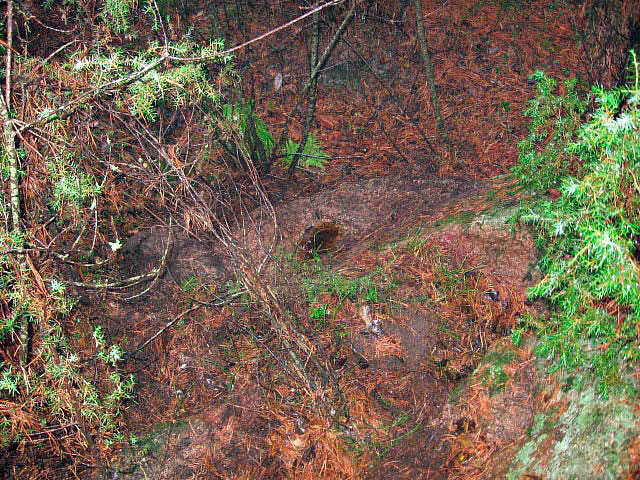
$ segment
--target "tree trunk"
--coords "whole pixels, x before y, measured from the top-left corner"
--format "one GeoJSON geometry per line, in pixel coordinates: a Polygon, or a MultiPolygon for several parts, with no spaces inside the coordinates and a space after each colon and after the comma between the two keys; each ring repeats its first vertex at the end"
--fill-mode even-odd
{"type": "Polygon", "coordinates": [[[304,124],[302,140],[293,158],[288,170],[289,175],[293,174],[297,165],[298,165],[300,156],[304,150],[309,136],[310,131],[315,115],[317,88],[317,77],[311,78],[318,62],[319,37],[320,33],[319,23],[320,15],[319,11],[314,14],[313,21],[313,30],[311,42],[310,61],[310,80],[311,84],[309,94],[308,106],[304,124]]]}
{"type": "Polygon", "coordinates": [[[326,63],[353,17],[355,13],[357,2],[354,0],[350,9],[336,32],[330,42],[325,49],[317,64],[313,70],[309,78],[299,95],[298,100],[294,106],[291,113],[287,119],[281,135],[272,152],[271,159],[264,167],[261,173],[265,174],[269,172],[278,152],[284,143],[287,135],[290,122],[305,96],[318,76],[320,71],[326,63]]]}
{"type": "Polygon", "coordinates": [[[425,72],[430,90],[432,106],[438,130],[443,141],[449,150],[450,143],[441,114],[438,102],[435,79],[430,54],[427,46],[422,15],[422,0],[414,0],[416,12],[416,23],[418,39],[425,72]]]}
{"type": "MultiPolygon", "coordinates": [[[[13,4],[12,0],[7,1],[7,18],[6,22],[7,34],[6,44],[7,48],[5,70],[6,74],[5,91],[0,102],[0,120],[3,126],[3,146],[9,165],[9,180],[10,200],[12,219],[12,231],[19,234],[22,232],[21,223],[21,211],[19,187],[19,171],[18,156],[15,144],[15,131],[11,119],[11,96],[12,56],[13,4]]],[[[20,328],[19,336],[21,344],[20,362],[22,367],[26,367],[28,360],[29,338],[29,326],[26,319],[23,319],[20,328]]]]}

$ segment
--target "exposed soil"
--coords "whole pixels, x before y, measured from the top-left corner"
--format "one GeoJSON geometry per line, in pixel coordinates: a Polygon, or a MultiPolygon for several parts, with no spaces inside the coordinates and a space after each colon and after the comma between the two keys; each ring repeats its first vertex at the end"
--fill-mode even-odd
{"type": "MultiPolygon", "coordinates": [[[[348,278],[356,278],[382,267],[389,292],[378,299],[338,298],[326,292],[322,300],[336,312],[319,335],[348,401],[350,417],[336,428],[309,408],[277,376],[263,349],[271,334],[260,318],[239,303],[220,310],[203,304],[138,352],[135,348],[207,293],[217,290],[213,283],[229,277],[224,260],[215,256],[216,247],[193,242],[175,232],[166,274],[145,300],[91,299],[97,314],[110,319],[112,337],[134,352],[129,363],[140,379],[137,404],[127,410],[128,422],[144,439],[142,445],[128,450],[104,478],[219,478],[289,478],[293,472],[315,478],[317,474],[332,478],[447,478],[451,467],[449,443],[445,440],[457,420],[444,416],[451,392],[470,373],[493,340],[508,332],[515,316],[529,308],[524,305],[525,280],[536,258],[528,234],[510,232],[503,222],[508,214],[508,203],[495,199],[487,204],[487,194],[500,186],[455,178],[420,182],[403,177],[341,185],[313,196],[287,202],[275,208],[283,236],[278,245],[294,252],[314,225],[332,225],[341,232],[325,255],[326,261],[348,278]],[[403,216],[394,224],[389,222],[390,214],[402,210],[403,216]],[[493,213],[477,216],[488,208],[493,213]]],[[[122,270],[137,275],[162,259],[168,235],[167,229],[133,237],[124,249],[122,270]]],[[[296,268],[289,266],[286,275],[297,278],[296,268]]],[[[257,253],[255,236],[249,250],[257,253]]],[[[267,227],[262,238],[272,238],[267,227]]]]}

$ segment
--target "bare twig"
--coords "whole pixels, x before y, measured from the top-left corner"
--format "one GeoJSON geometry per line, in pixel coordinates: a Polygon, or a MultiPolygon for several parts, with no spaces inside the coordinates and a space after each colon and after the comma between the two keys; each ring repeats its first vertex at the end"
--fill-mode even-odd
{"type": "MultiPolygon", "coordinates": [[[[8,0],[6,24],[7,32],[7,46],[5,76],[5,90],[0,102],[0,118],[3,124],[3,146],[9,161],[9,179],[10,201],[12,216],[12,227],[14,232],[20,234],[22,230],[21,223],[21,203],[19,187],[19,169],[18,156],[15,143],[15,132],[11,122],[12,64],[13,8],[13,0],[8,0]]],[[[19,336],[22,347],[20,355],[20,361],[23,368],[28,364],[29,348],[29,326],[25,317],[20,326],[19,336]]]]}
{"type": "Polygon", "coordinates": [[[150,290],[156,283],[166,269],[170,252],[173,245],[173,237],[171,231],[170,232],[169,239],[159,266],[145,274],[135,276],[109,283],[110,282],[94,282],[96,283],[68,281],[69,284],[79,287],[98,289],[118,289],[129,288],[138,284],[146,280],[153,279],[152,284],[140,294],[127,298],[127,300],[130,300],[140,296],[150,290]]]}
{"type": "Polygon", "coordinates": [[[78,42],[79,41],[74,39],[61,46],[58,48],[39,63],[39,65],[30,73],[32,77],[40,68],[41,68],[47,64],[49,60],[68,47],[73,44],[78,42]]]}
{"type": "Polygon", "coordinates": [[[25,2],[21,2],[20,7],[25,17],[28,21],[32,20],[34,21],[44,28],[53,31],[61,33],[72,33],[76,31],[77,27],[70,29],[62,29],[53,27],[44,23],[35,15],[34,15],[29,11],[26,8],[25,2]]]}
{"type": "Polygon", "coordinates": [[[343,2],[345,0],[333,0],[319,6],[300,16],[278,27],[241,44],[237,46],[216,54],[209,56],[179,57],[170,56],[169,59],[183,62],[206,61],[216,57],[225,56],[237,51],[245,48],[287,28],[320,11],[343,2]]]}
{"type": "Polygon", "coordinates": [[[209,306],[216,307],[224,305],[234,298],[246,294],[246,291],[241,291],[224,297],[218,302],[203,302],[195,300],[198,304],[182,312],[175,317],[148,339],[126,355],[132,355],[142,350],[163,333],[186,315],[199,308],[209,306]]]}
{"type": "MultiPolygon", "coordinates": [[[[382,79],[371,65],[363,56],[347,39],[343,37],[342,40],[350,49],[363,63],[369,71],[398,106],[402,115],[406,115],[418,134],[420,135],[431,151],[435,156],[437,153],[432,144],[424,132],[424,128],[418,124],[414,114],[406,114],[406,107],[402,102],[382,79]]],[[[385,128],[381,128],[382,132],[388,139],[400,156],[408,162],[410,161],[400,150],[396,143],[389,135],[385,128]]],[[[397,118],[397,116],[392,113],[390,114],[397,118]]]]}
{"type": "Polygon", "coordinates": [[[168,57],[166,53],[161,56],[140,70],[105,83],[81,94],[68,102],[59,106],[51,111],[43,112],[45,115],[41,114],[38,118],[26,123],[22,123],[17,129],[18,132],[23,132],[37,126],[42,126],[58,118],[60,114],[64,113],[67,115],[71,114],[78,106],[84,104],[84,102],[93,98],[103,93],[105,93],[129,84],[143,77],[167,61],[168,57]]]}
{"type": "Polygon", "coordinates": [[[136,353],[142,350],[165,331],[185,316],[193,311],[203,307],[203,305],[199,304],[184,311],[175,317],[162,328],[153,335],[134,350],[128,354],[130,355],[136,353]]]}
{"type": "Polygon", "coordinates": [[[2,94],[0,104],[0,118],[3,124],[3,145],[9,161],[9,177],[10,199],[12,218],[13,230],[17,232],[21,232],[21,205],[19,189],[19,180],[18,169],[19,171],[18,158],[15,143],[15,134],[11,124],[9,108],[6,102],[4,95],[2,94]]]}
{"type": "MultiPolygon", "coordinates": [[[[305,119],[302,139],[292,160],[288,170],[289,175],[293,174],[308,140],[310,129],[315,116],[317,87],[317,77],[310,79],[311,82],[307,112],[305,119]]],[[[313,19],[313,28],[311,45],[310,66],[310,76],[313,72],[318,62],[318,56],[320,29],[320,12],[315,12],[313,19]]]]}
{"type": "Polygon", "coordinates": [[[7,22],[6,26],[7,30],[7,47],[5,71],[6,78],[5,83],[5,101],[8,108],[10,108],[11,102],[11,85],[12,63],[12,56],[13,50],[12,46],[13,28],[13,0],[8,0],[7,5],[7,22]]]}
{"type": "Polygon", "coordinates": [[[210,61],[217,58],[229,56],[234,52],[245,48],[297,23],[318,11],[339,4],[343,0],[332,0],[272,30],[239,45],[223,51],[201,56],[183,57],[170,55],[166,47],[160,57],[152,61],[143,68],[130,74],[105,83],[83,93],[66,103],[59,106],[36,119],[19,125],[17,131],[22,132],[31,128],[44,125],[58,118],[61,114],[68,115],[78,107],[87,101],[107,92],[117,89],[132,83],[169,61],[174,61],[186,63],[210,61]]]}
{"type": "Polygon", "coordinates": [[[154,288],[162,274],[167,268],[168,259],[173,243],[173,232],[172,228],[169,228],[169,237],[167,241],[167,246],[160,265],[156,270],[156,273],[150,285],[139,293],[129,297],[125,298],[125,300],[129,301],[142,296],[152,289],[154,288]]]}
{"type": "Polygon", "coordinates": [[[159,267],[145,274],[135,276],[124,279],[111,282],[97,282],[93,283],[89,282],[85,282],[67,281],[68,284],[78,287],[97,289],[127,289],[132,287],[147,280],[154,279],[159,275],[159,267]]]}

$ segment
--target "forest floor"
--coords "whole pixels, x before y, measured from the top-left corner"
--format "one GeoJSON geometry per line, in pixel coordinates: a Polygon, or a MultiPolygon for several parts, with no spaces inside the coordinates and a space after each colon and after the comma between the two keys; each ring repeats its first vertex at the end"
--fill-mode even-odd
{"type": "MultiPolygon", "coordinates": [[[[525,310],[524,290],[500,290],[479,267],[484,264],[446,246],[465,240],[463,231],[456,238],[426,240],[415,226],[420,214],[407,219],[399,189],[385,232],[403,239],[374,248],[356,249],[346,257],[330,256],[317,263],[296,257],[288,259],[291,282],[304,286],[293,300],[307,304],[321,344],[329,351],[358,431],[339,432],[279,377],[263,347],[273,333],[242,296],[238,302],[219,309],[210,299],[224,287],[190,273],[187,263],[194,259],[215,271],[218,265],[195,245],[183,242],[179,251],[183,266],[133,303],[85,293],[81,306],[86,328],[98,317],[113,338],[128,351],[175,319],[173,325],[130,358],[126,370],[137,376],[136,400],[124,414],[129,434],[148,443],[122,442],[124,451],[153,450],[151,437],[165,443],[149,478],[331,478],[410,479],[483,478],[483,469],[465,470],[475,448],[481,457],[495,453],[479,432],[464,448],[451,439],[454,434],[476,432],[473,417],[452,418],[453,426],[435,422],[457,385],[475,369],[488,346],[507,334],[514,315],[525,310]],[[379,338],[371,329],[371,315],[383,321],[387,334],[379,338]],[[421,357],[429,346],[431,361],[421,357]]],[[[409,177],[421,180],[456,177],[479,182],[508,173],[517,160],[517,143],[526,135],[525,109],[535,90],[529,76],[538,69],[560,80],[585,74],[572,11],[552,0],[430,1],[424,2],[424,21],[438,89],[438,100],[454,149],[448,153],[438,136],[415,32],[415,15],[410,4],[399,17],[397,1],[387,9],[381,1],[364,17],[356,18],[321,75],[314,132],[331,158],[323,171],[299,171],[292,182],[283,167],[277,167],[265,184],[276,205],[318,195],[383,177],[409,177]]],[[[277,136],[308,73],[306,40],[310,24],[300,24],[271,36],[237,55],[236,62],[246,96],[254,99],[257,113],[277,136]]],[[[244,22],[240,29],[231,10],[223,32],[230,46],[279,26],[301,12],[266,4],[243,13],[244,22]]],[[[39,466],[23,464],[22,478],[68,476],[67,466],[51,461],[39,466]]],[[[120,264],[122,273],[138,272],[157,251],[147,243],[120,264]]],[[[196,11],[190,18],[195,34],[212,29],[196,11]]],[[[473,196],[464,213],[484,211],[486,198],[473,196]]],[[[301,137],[300,113],[288,130],[293,139],[301,137]]],[[[529,240],[529,253],[514,270],[529,266],[536,251],[529,240]]],[[[78,470],[78,478],[88,478],[97,470],[78,470]]],[[[321,50],[333,33],[323,28],[321,50]]],[[[152,228],[135,218],[137,229],[152,228]]],[[[362,208],[356,203],[341,208],[362,208]]]]}
{"type": "MultiPolygon", "coordinates": [[[[478,178],[487,178],[506,173],[517,162],[517,144],[526,133],[526,123],[523,113],[534,94],[533,82],[528,77],[538,69],[561,81],[576,76],[585,80],[579,41],[574,29],[575,12],[561,9],[555,2],[468,1],[426,2],[424,20],[436,78],[438,99],[444,120],[456,151],[455,158],[448,156],[435,127],[427,83],[415,35],[414,13],[409,5],[402,20],[393,18],[394,5],[387,11],[373,11],[364,19],[356,19],[348,31],[347,42],[339,45],[323,72],[317,108],[315,131],[333,159],[321,175],[312,177],[311,182],[323,184],[340,181],[347,169],[358,175],[370,177],[401,173],[415,164],[436,175],[459,173],[478,178]]],[[[269,38],[239,62],[246,68],[243,75],[246,90],[255,100],[258,113],[273,128],[283,124],[295,100],[299,85],[308,74],[304,31],[309,27],[302,25],[269,38]],[[274,87],[279,75],[283,78],[280,89],[274,87]],[[302,52],[292,58],[291,52],[302,52]]],[[[281,14],[263,15],[254,23],[247,22],[244,38],[276,26],[288,17],[281,14]]],[[[301,136],[302,124],[294,122],[290,128],[293,138],[301,136]]],[[[325,42],[331,33],[325,32],[325,42]]]]}
{"type": "MultiPolygon", "coordinates": [[[[346,282],[368,277],[369,287],[361,297],[342,298],[340,291],[325,291],[310,305],[317,322],[326,324],[320,335],[331,350],[337,372],[351,371],[344,392],[358,408],[350,413],[359,419],[360,430],[347,442],[328,427],[327,421],[292,400],[278,379],[264,379],[266,359],[245,327],[258,319],[226,309],[200,311],[174,333],[159,336],[138,366],[139,398],[127,414],[135,431],[144,432],[148,425],[203,415],[216,427],[214,452],[186,446],[181,463],[190,465],[183,475],[213,472],[221,478],[284,478],[294,474],[305,478],[472,478],[464,467],[473,451],[444,440],[457,430],[467,432],[473,420],[461,416],[452,432],[434,422],[455,386],[476,367],[482,352],[503,333],[488,321],[468,327],[487,304],[486,292],[491,290],[484,275],[467,278],[475,266],[452,261],[445,250],[437,262],[432,255],[413,255],[405,245],[396,249],[366,250],[335,267],[346,282]],[[368,301],[390,325],[387,340],[368,343],[358,332],[363,322],[359,311],[368,301]],[[439,352],[441,363],[418,367],[425,345],[439,352]],[[422,297],[424,308],[397,315],[392,308],[422,297]],[[438,333],[423,319],[435,316],[443,320],[438,333]],[[440,298],[425,292],[425,285],[439,285],[440,298]],[[352,338],[356,346],[340,338],[352,338]]],[[[404,175],[426,178],[460,175],[481,180],[507,173],[517,160],[517,143],[526,134],[526,120],[522,113],[535,91],[529,76],[539,69],[560,80],[582,73],[581,57],[574,29],[574,12],[562,9],[553,2],[466,1],[426,3],[424,20],[434,64],[440,106],[456,154],[449,156],[438,136],[415,34],[414,14],[410,5],[402,18],[394,18],[394,8],[371,11],[367,17],[355,19],[321,76],[314,132],[331,158],[323,172],[298,172],[295,187],[290,184],[283,169],[275,169],[270,189],[282,200],[304,197],[359,179],[404,175]]],[[[254,99],[257,113],[278,134],[308,73],[306,35],[310,25],[301,24],[272,36],[236,58],[246,95],[254,99]]],[[[115,323],[127,318],[127,330],[145,339],[160,325],[148,323],[149,311],[177,314],[190,307],[203,286],[196,280],[183,277],[173,284],[174,296],[159,295],[152,304],[110,314],[115,323]]],[[[282,24],[297,13],[274,8],[248,15],[243,27],[224,32],[232,45],[282,24]]],[[[211,427],[188,442],[178,430],[171,439],[199,446],[198,438],[211,439],[211,427]]],[[[289,133],[293,139],[301,137],[302,123],[293,121],[289,133]]],[[[474,441],[480,456],[490,451],[484,438],[474,441]]],[[[333,34],[323,29],[321,48],[333,34]]],[[[424,244],[424,252],[436,247],[424,244]]],[[[401,206],[396,215],[407,214],[401,206]]]]}

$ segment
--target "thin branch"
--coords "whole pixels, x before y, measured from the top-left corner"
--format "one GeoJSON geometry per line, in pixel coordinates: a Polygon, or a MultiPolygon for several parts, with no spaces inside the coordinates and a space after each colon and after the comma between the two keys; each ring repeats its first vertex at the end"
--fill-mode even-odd
{"type": "MultiPolygon", "coordinates": [[[[8,47],[6,57],[6,69],[5,92],[0,103],[0,118],[3,124],[3,133],[4,149],[9,161],[9,166],[10,200],[12,215],[13,230],[17,232],[21,232],[21,212],[19,188],[18,163],[18,157],[15,145],[15,133],[11,123],[11,80],[12,72],[11,68],[12,56],[12,49],[8,47]]],[[[8,0],[7,5],[7,43],[9,47],[12,44],[13,4],[12,0],[8,0]]]]}
{"type": "MultiPolygon", "coordinates": [[[[341,39],[360,60],[383,88],[385,89],[389,97],[393,99],[400,109],[400,113],[407,116],[417,132],[422,138],[434,155],[438,155],[432,144],[424,132],[424,130],[418,123],[413,114],[407,114],[405,111],[406,107],[403,103],[380,77],[373,67],[371,65],[363,56],[345,37],[341,39]]],[[[407,158],[400,150],[395,141],[391,139],[387,131],[383,127],[382,132],[389,140],[401,157],[409,163],[407,158]]],[[[390,113],[393,117],[397,119],[397,115],[390,113]]]]}
{"type": "Polygon", "coordinates": [[[5,89],[5,102],[9,108],[11,104],[11,84],[12,56],[13,50],[12,46],[13,26],[13,1],[9,0],[7,3],[7,26],[6,24],[7,32],[7,49],[5,71],[6,78],[5,89]]]}
{"type": "MultiPolygon", "coordinates": [[[[12,58],[13,12],[13,0],[7,0],[6,26],[7,30],[7,49],[5,70],[6,74],[4,95],[0,96],[0,119],[3,125],[3,141],[5,153],[9,161],[9,179],[10,201],[12,216],[12,224],[13,232],[20,234],[22,230],[21,223],[21,202],[19,188],[19,169],[18,156],[15,143],[15,132],[11,122],[12,58]]],[[[19,328],[19,336],[21,345],[20,360],[21,366],[25,368],[28,363],[29,347],[29,326],[26,318],[23,318],[19,328]]]]}
{"type": "Polygon", "coordinates": [[[167,55],[169,50],[169,42],[167,33],[159,8],[158,8],[156,0],[153,0],[152,3],[154,11],[154,15],[157,15],[157,20],[160,24],[162,30],[164,51],[167,55]]]}
{"type": "Polygon", "coordinates": [[[23,1],[20,5],[20,9],[22,10],[25,17],[27,21],[33,20],[34,21],[44,28],[50,30],[61,33],[73,33],[77,30],[77,26],[72,29],[61,29],[50,26],[46,24],[39,20],[37,16],[32,14],[31,12],[26,9],[26,6],[23,1]]]}
{"type": "Polygon", "coordinates": [[[170,321],[163,327],[143,343],[130,352],[126,355],[132,355],[142,350],[163,333],[186,315],[199,308],[207,306],[221,306],[227,304],[232,299],[247,293],[246,291],[242,291],[226,296],[218,302],[213,303],[209,302],[201,302],[196,300],[198,304],[179,314],[170,321]]]}
{"type": "MultiPolygon", "coordinates": [[[[300,156],[304,150],[309,137],[309,132],[315,116],[317,92],[317,77],[311,79],[311,84],[307,112],[305,119],[302,140],[299,145],[292,160],[288,170],[289,175],[293,174],[299,162],[300,156]]],[[[318,56],[320,29],[320,15],[317,11],[313,18],[313,26],[310,61],[310,74],[312,74],[318,62],[318,56]]]]}
{"type": "Polygon", "coordinates": [[[69,46],[73,44],[78,42],[79,41],[74,39],[61,46],[58,48],[39,63],[39,65],[31,72],[31,76],[32,76],[41,68],[48,63],[49,60],[65,49],[69,46]]]}
{"type": "Polygon", "coordinates": [[[69,114],[78,106],[91,99],[101,94],[124,86],[134,82],[165,63],[169,61],[176,61],[185,63],[204,62],[218,58],[228,56],[234,52],[247,47],[297,23],[318,11],[340,3],[345,0],[332,0],[272,30],[239,45],[223,51],[205,55],[190,57],[179,57],[170,55],[166,49],[161,56],[140,70],[105,83],[81,94],[77,97],[36,119],[29,122],[20,124],[16,130],[20,133],[36,126],[42,126],[58,118],[61,113],[65,112],[69,114]]]}
{"type": "Polygon", "coordinates": [[[127,355],[130,355],[136,353],[142,350],[165,331],[185,316],[195,310],[203,307],[203,305],[198,304],[184,311],[175,317],[162,328],[153,335],[134,350],[127,355]]]}
{"type": "Polygon", "coordinates": [[[106,282],[102,283],[98,282],[94,283],[90,282],[86,282],[66,281],[66,283],[77,287],[97,289],[122,289],[129,288],[147,280],[155,278],[158,274],[158,269],[154,269],[147,273],[131,277],[124,279],[111,282],[106,282]]]}
{"type": "Polygon", "coordinates": [[[216,54],[208,56],[184,57],[178,57],[170,56],[169,59],[172,60],[185,62],[204,61],[210,60],[217,57],[228,55],[238,50],[243,49],[268,37],[295,24],[308,17],[320,11],[343,2],[345,0],[333,0],[311,10],[308,12],[278,27],[241,44],[237,46],[216,54]]]}
{"type": "Polygon", "coordinates": [[[27,123],[21,124],[17,130],[19,133],[37,126],[42,126],[58,118],[59,114],[66,111],[68,115],[79,105],[86,100],[96,97],[98,95],[134,82],[162,64],[168,59],[168,55],[166,53],[149,64],[141,70],[108,82],[82,94],[70,101],[48,112],[39,118],[27,123]]]}
{"type": "Polygon", "coordinates": [[[12,216],[13,230],[17,232],[21,232],[21,204],[19,191],[18,158],[15,146],[15,134],[11,124],[10,114],[4,96],[0,96],[0,118],[3,124],[3,141],[6,154],[9,160],[9,172],[10,200],[12,216]]]}
{"type": "Polygon", "coordinates": [[[170,224],[169,233],[169,237],[167,241],[167,246],[165,251],[159,268],[156,268],[157,272],[150,285],[142,291],[132,296],[125,298],[125,300],[129,301],[137,298],[142,296],[152,289],[154,288],[162,274],[167,268],[168,259],[173,243],[173,230],[170,224]]]}

